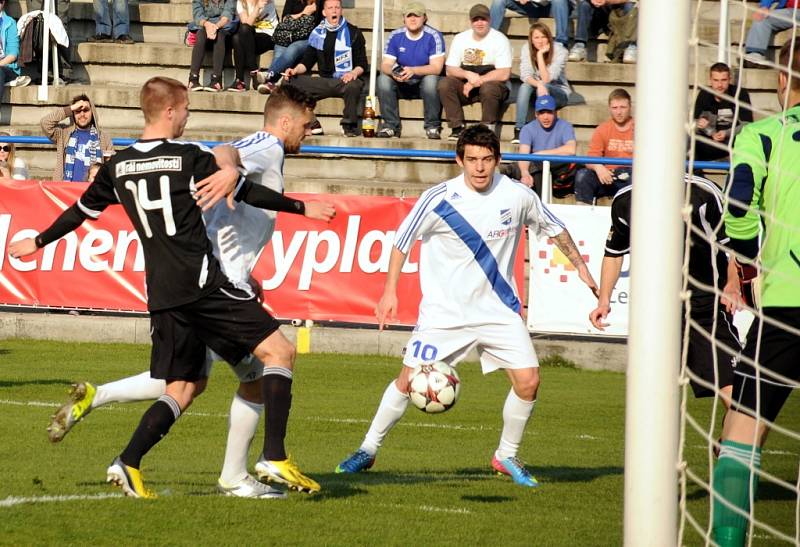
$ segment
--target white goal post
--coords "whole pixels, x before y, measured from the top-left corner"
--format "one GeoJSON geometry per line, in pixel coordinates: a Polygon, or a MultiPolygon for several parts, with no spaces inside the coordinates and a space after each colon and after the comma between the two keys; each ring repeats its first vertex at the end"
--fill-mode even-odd
{"type": "Polygon", "coordinates": [[[690,0],[663,1],[646,0],[639,3],[635,146],[633,170],[635,174],[631,223],[636,226],[649,226],[658,233],[656,245],[649,230],[632,230],[631,251],[631,294],[637,296],[631,299],[626,398],[624,515],[624,540],[626,546],[673,546],[677,545],[678,501],[679,376],[683,239],[681,209],[685,198],[681,183],[685,167],[690,5],[690,0]]]}

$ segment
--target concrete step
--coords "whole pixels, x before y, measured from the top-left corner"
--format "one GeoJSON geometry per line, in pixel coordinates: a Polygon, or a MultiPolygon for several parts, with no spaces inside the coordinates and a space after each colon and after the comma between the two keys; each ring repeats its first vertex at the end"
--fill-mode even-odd
{"type": "MultiPolygon", "coordinates": [[[[242,127],[258,127],[262,119],[265,97],[254,92],[238,93],[228,91],[217,93],[190,93],[192,113],[187,126],[190,130],[200,130],[210,127],[235,133],[242,127]]],[[[139,86],[106,85],[87,86],[71,85],[50,88],[49,105],[67,104],[73,96],[82,93],[89,94],[99,110],[98,115],[102,124],[107,127],[128,128],[141,128],[141,116],[138,106],[139,86]]],[[[607,118],[606,97],[612,86],[577,86],[577,90],[589,99],[589,104],[569,106],[562,110],[561,116],[578,127],[594,127],[607,118]]],[[[37,105],[37,88],[33,86],[22,88],[11,88],[7,104],[2,105],[0,120],[16,125],[35,125],[43,116],[42,105],[37,105]]],[[[319,101],[316,111],[327,131],[333,129],[323,121],[329,119],[337,125],[344,105],[343,100],[332,98],[319,101]]],[[[413,126],[409,122],[422,121],[422,101],[404,101],[400,102],[400,113],[407,131],[413,126]]],[[[752,93],[755,107],[770,111],[775,111],[774,91],[752,93]]],[[[480,104],[465,107],[465,114],[468,122],[480,121],[480,104]]],[[[506,123],[513,123],[517,107],[510,103],[502,119],[506,123]]],[[[424,134],[419,127],[419,132],[408,132],[408,136],[424,134]]],[[[761,78],[760,74],[753,78],[761,78]]]]}

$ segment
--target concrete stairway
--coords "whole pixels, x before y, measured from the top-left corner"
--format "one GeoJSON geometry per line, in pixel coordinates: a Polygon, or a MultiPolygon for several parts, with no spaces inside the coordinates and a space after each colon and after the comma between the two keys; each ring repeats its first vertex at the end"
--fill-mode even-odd
{"type": "MultiPolygon", "coordinates": [[[[164,75],[187,81],[191,50],[182,44],[186,21],[190,20],[191,4],[184,0],[173,0],[168,3],[131,3],[132,36],[139,42],[133,46],[88,43],[84,40],[94,33],[92,2],[72,0],[70,34],[75,76],[86,84],[51,88],[48,102],[39,104],[35,86],[11,89],[0,110],[0,124],[10,124],[14,133],[40,135],[39,120],[51,106],[67,104],[78,93],[88,93],[98,107],[100,125],[118,137],[136,137],[143,123],[138,107],[138,87],[151,76],[164,75]]],[[[413,160],[318,157],[304,155],[287,161],[286,170],[291,189],[330,191],[334,190],[370,194],[416,193],[456,172],[451,162],[436,160],[413,160]]],[[[264,97],[254,92],[240,93],[191,93],[192,115],[187,126],[187,138],[205,140],[228,140],[261,128],[264,97]]],[[[585,152],[593,128],[607,117],[606,97],[614,87],[627,87],[635,98],[635,66],[595,62],[569,63],[566,74],[586,103],[568,107],[560,115],[575,125],[581,154],[585,152]]],[[[335,146],[362,146],[453,150],[452,142],[427,140],[423,138],[421,101],[402,101],[403,138],[387,140],[371,139],[346,139],[340,136],[338,123],[343,101],[329,98],[319,103],[317,113],[327,134],[306,142],[335,146]]],[[[705,68],[716,59],[716,50],[708,45],[716,41],[718,22],[718,3],[706,1],[700,3],[697,57],[692,61],[699,63],[699,80],[705,84],[705,68]]],[[[440,0],[429,16],[430,24],[442,30],[449,45],[454,35],[469,26],[462,2],[440,0]]],[[[773,72],[747,69],[742,73],[743,85],[752,91],[756,107],[770,111],[775,103],[773,72]]],[[[33,175],[47,177],[54,162],[49,147],[25,147],[20,154],[31,164],[33,175]]],[[[353,9],[345,9],[346,17],[365,31],[369,51],[371,47],[372,2],[357,0],[353,9]]],[[[525,40],[529,23],[525,17],[511,17],[506,24],[515,52],[514,72],[518,72],[518,57],[525,40]]],[[[515,151],[510,143],[516,105],[510,104],[503,118],[503,151],[515,151]]],[[[388,0],[384,16],[388,30],[401,23],[400,0],[388,0]]],[[[738,40],[744,15],[740,3],[731,3],[731,37],[738,40]]],[[[602,40],[590,50],[590,61],[604,56],[606,43],[602,40]]],[[[466,107],[467,121],[480,120],[479,106],[466,107]]],[[[12,16],[19,17],[19,4],[8,7],[12,16]]],[[[232,68],[226,68],[225,83],[232,81],[232,68]]],[[[262,65],[268,64],[271,52],[262,57],[262,65]]],[[[690,82],[695,71],[690,67],[690,82]]]]}

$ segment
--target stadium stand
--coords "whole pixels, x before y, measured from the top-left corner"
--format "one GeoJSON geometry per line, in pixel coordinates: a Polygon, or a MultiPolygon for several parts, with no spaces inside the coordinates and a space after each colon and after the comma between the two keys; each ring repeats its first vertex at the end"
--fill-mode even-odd
{"type": "MultiPolygon", "coordinates": [[[[42,135],[38,124],[43,107],[65,104],[77,93],[90,93],[108,130],[113,137],[130,137],[138,134],[143,122],[137,107],[139,86],[151,76],[164,75],[186,81],[192,50],[183,43],[187,23],[191,18],[191,4],[188,0],[130,3],[131,33],[136,43],[128,46],[86,42],[95,31],[93,4],[85,0],[72,0],[70,32],[74,78],[84,83],[50,88],[48,103],[37,103],[37,87],[10,88],[0,112],[0,125],[11,125],[16,135],[42,135]]],[[[453,162],[432,159],[414,160],[326,157],[306,156],[288,158],[285,169],[289,191],[321,191],[387,195],[416,194],[455,170],[453,162]]],[[[605,42],[603,38],[589,43],[589,62],[569,63],[570,81],[575,91],[585,99],[585,104],[567,106],[559,115],[575,126],[579,154],[585,154],[593,128],[607,117],[606,99],[610,91],[619,86],[631,91],[636,116],[635,66],[593,62],[605,54],[605,42]]],[[[253,92],[192,93],[192,112],[185,138],[201,140],[230,140],[260,127],[264,97],[253,92]]],[[[338,146],[364,146],[452,150],[453,142],[426,140],[423,127],[423,113],[421,101],[401,101],[400,112],[403,122],[402,139],[344,139],[338,125],[343,106],[341,99],[321,100],[317,112],[327,135],[308,139],[307,144],[338,146]]],[[[443,32],[447,45],[465,27],[465,5],[455,0],[441,0],[429,8],[429,23],[443,32]]],[[[746,69],[742,77],[756,108],[774,110],[774,76],[771,71],[746,69]]],[[[507,32],[513,47],[512,84],[519,85],[519,51],[527,36],[529,19],[509,13],[507,32]]],[[[20,154],[29,162],[32,178],[47,178],[53,169],[51,149],[27,146],[20,154]]],[[[371,50],[373,13],[370,0],[355,0],[355,7],[343,10],[348,19],[365,31],[368,54],[371,50]]],[[[703,1],[700,10],[700,41],[716,42],[719,13],[718,2],[703,1]]],[[[503,117],[503,152],[514,152],[516,147],[511,144],[516,106],[510,104],[503,117]]],[[[388,30],[401,25],[403,0],[385,1],[385,23],[388,30]]],[[[716,48],[701,48],[700,70],[705,71],[716,59],[716,48]]],[[[744,17],[740,4],[730,3],[731,28],[736,29],[744,17]]],[[[480,120],[480,105],[465,106],[467,124],[480,120]]],[[[8,11],[16,19],[25,11],[24,2],[8,5],[8,11]]],[[[229,57],[223,74],[226,86],[233,82],[233,65],[229,57]]],[[[789,31],[776,35],[773,44],[783,43],[789,31]]],[[[262,55],[260,66],[268,66],[272,53],[262,55]]],[[[734,48],[741,36],[733,32],[734,48]]],[[[553,19],[542,19],[553,30],[553,19]]],[[[203,66],[211,65],[209,56],[203,66]]],[[[284,0],[278,0],[279,12],[284,0]]]]}

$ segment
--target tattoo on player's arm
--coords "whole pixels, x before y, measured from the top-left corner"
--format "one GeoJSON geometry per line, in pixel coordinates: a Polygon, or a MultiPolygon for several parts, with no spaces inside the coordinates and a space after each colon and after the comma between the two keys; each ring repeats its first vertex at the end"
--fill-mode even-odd
{"type": "Polygon", "coordinates": [[[566,229],[553,238],[555,243],[558,248],[567,258],[574,267],[578,268],[585,263],[571,236],[566,229]]]}

